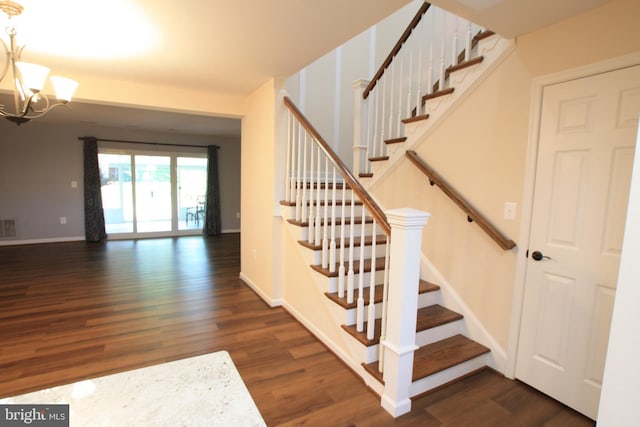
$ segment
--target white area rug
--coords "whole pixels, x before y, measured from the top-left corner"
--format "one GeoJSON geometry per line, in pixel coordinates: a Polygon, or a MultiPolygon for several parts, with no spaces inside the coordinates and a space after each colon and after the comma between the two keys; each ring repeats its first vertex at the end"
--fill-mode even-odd
{"type": "Polygon", "coordinates": [[[1,404],[70,404],[70,425],[74,427],[97,426],[225,426],[266,426],[227,351],[213,353],[65,385],[0,400],[1,404]]]}

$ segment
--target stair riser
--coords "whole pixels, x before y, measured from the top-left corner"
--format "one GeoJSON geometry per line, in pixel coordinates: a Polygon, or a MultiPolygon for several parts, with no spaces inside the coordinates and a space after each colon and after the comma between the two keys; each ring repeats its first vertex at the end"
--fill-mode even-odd
{"type": "Polygon", "coordinates": [[[416,334],[416,345],[421,347],[456,335],[462,332],[463,326],[463,322],[462,319],[457,321],[446,324],[433,328],[427,330],[421,331],[416,334]]]}
{"type": "MultiPolygon", "coordinates": [[[[369,346],[371,347],[366,347],[358,341],[349,335],[345,340],[349,346],[351,354],[355,355],[359,363],[371,363],[379,359],[379,345],[369,346]]],[[[348,335],[346,331],[344,333],[348,335]]]]}
{"type": "MultiPolygon", "coordinates": [[[[317,188],[313,188],[313,194],[309,188],[306,191],[306,200],[309,201],[313,200],[314,204],[318,202],[317,201],[319,196],[321,204],[323,204],[328,200],[333,200],[334,194],[332,190],[326,191],[323,189],[318,190],[317,188]],[[311,199],[312,193],[313,195],[313,199],[311,199]]],[[[291,197],[290,201],[302,200],[303,194],[302,190],[298,193],[294,193],[291,197]]],[[[342,189],[336,189],[335,194],[335,199],[341,201],[343,197],[342,189]]],[[[350,202],[352,195],[352,190],[346,190],[344,197],[346,201],[350,202]]]]}
{"type": "MultiPolygon", "coordinates": [[[[322,276],[326,278],[328,285],[327,292],[337,292],[338,288],[338,277],[332,277],[328,278],[323,275],[322,276]]],[[[375,271],[375,283],[378,284],[382,283],[384,279],[384,271],[375,271]]],[[[371,273],[366,271],[363,275],[363,284],[366,290],[370,282],[371,273]]],[[[357,289],[359,285],[359,274],[354,274],[354,289],[357,289]]],[[[345,274],[345,292],[346,292],[348,284],[347,271],[345,274]]],[[[321,273],[316,272],[317,275],[321,273]]]]}
{"type": "MultiPolygon", "coordinates": [[[[317,265],[321,265],[322,255],[322,250],[309,250],[305,252],[305,259],[309,260],[309,264],[317,265]]],[[[384,257],[386,249],[384,245],[376,245],[376,257],[384,257]]],[[[365,246],[364,251],[364,258],[367,259],[371,258],[372,254],[372,246],[365,246]]],[[[360,246],[354,248],[354,262],[359,262],[360,256],[360,246]]],[[[349,262],[349,249],[345,247],[344,252],[344,258],[345,262],[349,262]]],[[[340,250],[338,247],[336,250],[336,261],[340,261],[340,250]]]]}
{"type": "Polygon", "coordinates": [[[419,380],[412,383],[410,387],[410,398],[426,392],[440,386],[480,369],[486,366],[488,361],[488,356],[485,354],[455,366],[419,380]]]}
{"type": "MultiPolygon", "coordinates": [[[[344,227],[344,234],[345,238],[349,238],[351,229],[351,225],[347,225],[343,226],[339,225],[335,225],[335,238],[339,239],[341,235],[341,228],[344,227]]],[[[300,227],[300,240],[308,240],[309,227],[300,227]]],[[[369,223],[365,225],[365,236],[370,236],[373,231],[373,224],[369,223]]],[[[361,232],[361,224],[355,224],[354,235],[359,236],[361,232]]],[[[376,234],[381,234],[382,230],[376,225],[376,234]]],[[[331,234],[331,226],[327,231],[327,236],[330,240],[331,234]]],[[[324,234],[324,226],[321,231],[323,238],[324,234]]],[[[313,238],[315,238],[315,229],[313,238]]]]}
{"type": "MultiPolygon", "coordinates": [[[[346,310],[346,315],[345,324],[349,326],[350,325],[355,325],[357,320],[357,310],[358,309],[355,308],[346,310]]],[[[365,304],[364,317],[364,327],[366,331],[367,326],[367,322],[369,309],[367,301],[368,301],[368,295],[364,299],[365,304]]],[[[383,304],[379,303],[374,305],[375,311],[375,319],[378,319],[382,317],[382,305],[383,304]]]]}

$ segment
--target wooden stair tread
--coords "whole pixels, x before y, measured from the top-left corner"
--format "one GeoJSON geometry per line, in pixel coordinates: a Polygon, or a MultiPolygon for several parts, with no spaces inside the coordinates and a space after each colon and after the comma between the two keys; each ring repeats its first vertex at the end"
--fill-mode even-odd
{"type": "MultiPolygon", "coordinates": [[[[320,265],[312,265],[311,268],[316,271],[328,277],[338,277],[339,262],[335,267],[336,271],[332,272],[327,268],[324,268],[320,265]]],[[[381,257],[375,259],[375,270],[380,271],[384,269],[385,263],[385,257],[381,257]]],[[[365,259],[363,267],[363,272],[370,272],[372,265],[371,259],[365,259]]],[[[354,261],[353,266],[354,274],[358,274],[360,271],[360,265],[359,261],[354,261]]],[[[348,262],[344,263],[345,268],[345,272],[348,272],[348,262]]]]}
{"type": "MultiPolygon", "coordinates": [[[[310,223],[306,220],[300,221],[293,219],[289,219],[287,220],[290,224],[302,227],[308,227],[310,223]]],[[[362,217],[355,217],[353,224],[358,224],[356,225],[362,224],[362,217]]],[[[339,218],[335,218],[335,225],[338,226],[343,225],[343,221],[339,218]]],[[[365,223],[368,224],[373,223],[373,217],[365,217],[365,223]]],[[[345,218],[344,225],[351,225],[351,218],[345,218]]],[[[324,219],[323,224],[324,226],[324,219]]]]}
{"type": "Polygon", "coordinates": [[[370,178],[374,176],[373,173],[359,173],[358,177],[359,176],[361,178],[370,178]]]}
{"type": "Polygon", "coordinates": [[[429,118],[429,114],[425,114],[421,115],[414,116],[400,120],[403,122],[401,123],[407,124],[416,122],[424,120],[426,120],[429,118]]]}
{"type": "Polygon", "coordinates": [[[387,156],[381,156],[377,157],[371,157],[368,159],[370,162],[385,161],[389,159],[389,157],[387,156]]]}
{"type": "MultiPolygon", "coordinates": [[[[393,138],[385,140],[384,139],[384,143],[388,145],[393,144],[405,142],[407,139],[407,137],[400,137],[396,138],[393,138]]],[[[388,160],[388,157],[387,158],[388,160]]]]}
{"type": "Polygon", "coordinates": [[[449,78],[448,77],[451,73],[456,72],[468,67],[478,64],[482,62],[484,58],[483,56],[479,56],[457,64],[449,67],[445,70],[445,78],[449,78]]]}
{"type": "MultiPolygon", "coordinates": [[[[322,250],[322,244],[317,245],[304,240],[299,240],[298,243],[303,246],[310,249],[315,250],[322,250]]],[[[382,234],[383,235],[376,235],[376,245],[386,244],[386,235],[382,234]]],[[[366,236],[364,242],[364,246],[371,246],[373,242],[372,236],[366,236]]],[[[360,246],[361,242],[361,237],[354,237],[354,248],[360,246]]],[[[341,249],[342,245],[341,239],[337,238],[336,241],[336,247],[341,249]]],[[[349,247],[351,241],[347,238],[345,238],[345,248],[349,247]]]]}
{"type": "MultiPolygon", "coordinates": [[[[324,206],[326,204],[329,206],[335,205],[336,206],[342,206],[343,203],[342,200],[336,200],[334,204],[331,200],[324,201],[326,200],[320,200],[320,206],[324,206]]],[[[281,200],[279,205],[286,206],[296,206],[296,201],[291,201],[281,200]]],[[[307,201],[307,206],[310,206],[312,204],[317,207],[318,205],[317,199],[312,201],[307,201]]],[[[356,200],[354,205],[360,206],[364,203],[362,201],[356,200]]],[[[352,203],[350,200],[346,200],[344,205],[348,206],[352,203]]]]}
{"type": "MultiPolygon", "coordinates": [[[[359,293],[359,289],[355,289],[354,300],[351,304],[347,302],[346,292],[344,297],[340,298],[337,292],[330,293],[326,291],[325,295],[334,302],[346,309],[351,309],[356,308],[356,303],[359,293]]],[[[436,291],[441,288],[437,285],[420,279],[418,294],[423,294],[436,291]]],[[[382,284],[376,284],[374,288],[374,303],[378,303],[382,302],[383,286],[382,284]]],[[[364,294],[365,304],[369,304],[369,287],[364,288],[364,294]]]]}
{"type": "Polygon", "coordinates": [[[490,349],[462,335],[459,334],[454,336],[420,348],[414,354],[414,366],[412,379],[415,381],[462,363],[489,352],[490,349]]]}
{"type": "MultiPolygon", "coordinates": [[[[462,315],[447,309],[437,304],[434,304],[417,310],[416,332],[420,332],[462,319],[462,315]]],[[[379,343],[381,328],[381,319],[376,319],[374,327],[374,339],[367,339],[366,334],[366,324],[363,332],[358,332],[355,325],[341,325],[343,329],[363,344],[367,346],[375,345],[379,343]]]]}
{"type": "Polygon", "coordinates": [[[454,92],[455,88],[451,87],[451,88],[444,89],[442,90],[438,90],[429,94],[423,96],[422,99],[423,103],[427,101],[428,100],[436,98],[443,96],[448,95],[454,92]]]}
{"type": "MultiPolygon", "coordinates": [[[[462,335],[459,334],[420,348],[414,354],[414,359],[412,381],[416,381],[460,364],[486,353],[490,351],[488,348],[462,335]]],[[[369,374],[383,384],[382,374],[378,370],[378,361],[367,364],[361,364],[369,374]]]]}

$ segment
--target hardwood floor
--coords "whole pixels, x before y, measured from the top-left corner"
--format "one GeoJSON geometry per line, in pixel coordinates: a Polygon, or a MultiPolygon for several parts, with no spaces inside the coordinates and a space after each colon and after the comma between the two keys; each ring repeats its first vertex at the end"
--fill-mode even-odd
{"type": "Polygon", "coordinates": [[[483,371],[464,380],[415,400],[411,413],[394,420],[379,406],[379,398],[365,387],[364,383],[282,308],[270,308],[239,279],[239,235],[223,235],[215,238],[189,237],[109,242],[103,245],[80,242],[0,247],[0,398],[84,379],[221,350],[228,351],[268,425],[355,426],[586,426],[594,423],[522,383],[508,380],[491,371],[483,371]]]}

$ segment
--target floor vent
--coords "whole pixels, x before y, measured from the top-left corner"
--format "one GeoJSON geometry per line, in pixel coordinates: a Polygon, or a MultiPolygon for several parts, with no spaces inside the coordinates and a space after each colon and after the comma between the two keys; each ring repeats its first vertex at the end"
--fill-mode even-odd
{"type": "Polygon", "coordinates": [[[13,238],[17,237],[16,224],[16,219],[0,219],[0,239],[5,238],[13,238]]]}

